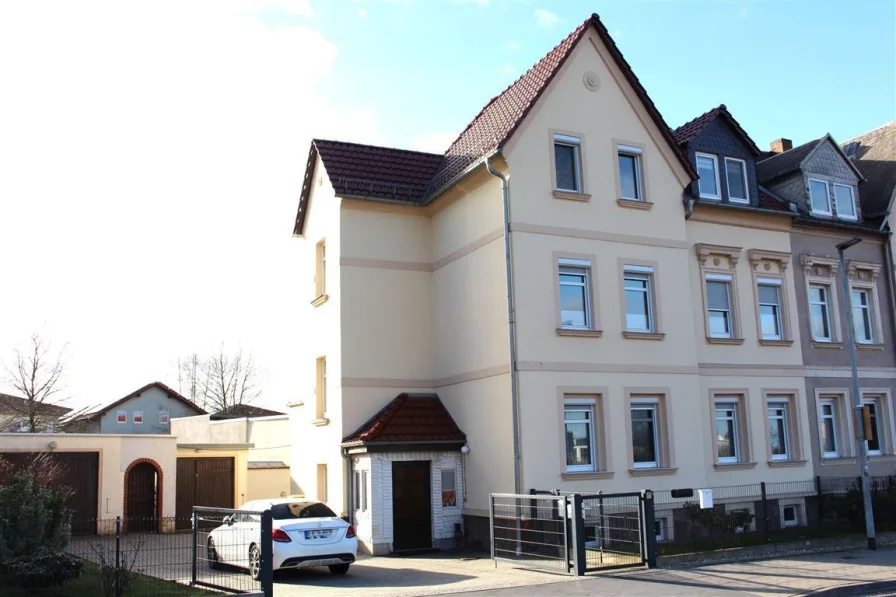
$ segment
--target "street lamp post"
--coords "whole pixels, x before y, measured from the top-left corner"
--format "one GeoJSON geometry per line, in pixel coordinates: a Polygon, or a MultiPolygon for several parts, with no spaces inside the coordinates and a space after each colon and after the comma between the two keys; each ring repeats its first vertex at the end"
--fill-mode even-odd
{"type": "Polygon", "coordinates": [[[847,310],[848,347],[850,359],[854,408],[854,418],[856,433],[856,441],[859,455],[867,541],[868,548],[876,551],[876,541],[871,494],[867,446],[863,432],[858,431],[864,427],[860,424],[863,419],[860,415],[863,406],[858,377],[855,339],[854,316],[851,294],[849,288],[844,254],[845,250],[861,242],[862,238],[853,238],[837,245],[841,276],[842,291],[847,310]]]}

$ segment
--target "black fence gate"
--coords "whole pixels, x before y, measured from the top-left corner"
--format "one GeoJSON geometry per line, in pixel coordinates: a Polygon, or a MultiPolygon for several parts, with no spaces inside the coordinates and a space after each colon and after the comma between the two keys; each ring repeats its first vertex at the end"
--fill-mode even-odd
{"type": "Polygon", "coordinates": [[[626,567],[647,565],[654,568],[656,549],[652,492],[579,494],[556,491],[548,492],[534,490],[529,494],[491,494],[490,499],[491,553],[493,560],[510,561],[527,566],[580,575],[590,572],[626,567]]]}

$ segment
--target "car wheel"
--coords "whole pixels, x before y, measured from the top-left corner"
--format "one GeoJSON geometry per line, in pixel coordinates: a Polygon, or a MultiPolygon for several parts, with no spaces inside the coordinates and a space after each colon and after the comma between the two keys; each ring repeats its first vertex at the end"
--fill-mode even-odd
{"type": "Polygon", "coordinates": [[[257,581],[260,580],[261,565],[260,560],[260,551],[257,545],[253,544],[249,550],[249,572],[252,579],[257,581]]]}
{"type": "Polygon", "coordinates": [[[341,564],[337,565],[330,565],[329,568],[330,572],[337,575],[342,575],[347,573],[349,569],[350,565],[348,564],[341,564]]]}
{"type": "Polygon", "coordinates": [[[217,569],[220,565],[220,561],[213,538],[209,536],[207,543],[207,558],[208,564],[211,569],[217,569]]]}

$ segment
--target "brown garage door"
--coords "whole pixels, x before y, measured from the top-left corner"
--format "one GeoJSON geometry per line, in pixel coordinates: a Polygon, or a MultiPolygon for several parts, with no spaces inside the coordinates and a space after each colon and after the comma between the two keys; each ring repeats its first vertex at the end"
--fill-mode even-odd
{"type": "MultiPolygon", "coordinates": [[[[94,534],[96,530],[98,495],[98,468],[99,454],[95,452],[75,453],[56,452],[52,453],[41,453],[59,464],[60,474],[56,482],[57,485],[68,488],[73,491],[67,500],[67,506],[72,512],[72,532],[79,534],[94,534]]],[[[25,466],[30,458],[39,455],[36,453],[0,453],[3,458],[19,466],[25,466]]]]}
{"type": "Polygon", "coordinates": [[[176,515],[176,529],[191,529],[192,509],[195,506],[234,508],[234,458],[177,458],[176,515]]]}

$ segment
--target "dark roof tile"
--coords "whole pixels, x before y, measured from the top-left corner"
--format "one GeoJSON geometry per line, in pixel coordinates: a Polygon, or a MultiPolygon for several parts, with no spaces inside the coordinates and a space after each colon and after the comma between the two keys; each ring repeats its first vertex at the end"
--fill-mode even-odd
{"type": "Polygon", "coordinates": [[[391,443],[395,442],[404,443],[454,442],[464,443],[467,437],[458,427],[452,417],[436,394],[414,394],[402,393],[394,399],[356,431],[344,439],[344,445],[354,444],[391,443]]]}
{"type": "Polygon", "coordinates": [[[757,176],[760,183],[766,183],[798,169],[805,158],[825,137],[821,137],[808,142],[784,152],[780,153],[768,158],[757,162],[757,176]]]}
{"type": "Polygon", "coordinates": [[[886,212],[896,184],[896,121],[883,126],[863,134],[841,144],[841,148],[853,142],[858,143],[853,161],[865,177],[865,181],[860,187],[859,194],[864,218],[882,217],[886,212]]]}
{"type": "MultiPolygon", "coordinates": [[[[24,398],[0,393],[0,413],[5,414],[25,414],[28,410],[28,401],[24,398]]],[[[41,403],[36,405],[36,414],[43,416],[47,416],[58,417],[70,412],[72,409],[52,404],[45,404],[41,403]]]]}
{"type": "Polygon", "coordinates": [[[675,129],[672,133],[677,143],[683,145],[688,143],[700,134],[716,117],[720,116],[724,117],[735,130],[739,133],[755,155],[761,155],[761,150],[757,147],[755,143],[728,110],[724,103],[719,106],[712,109],[675,129]]]}

